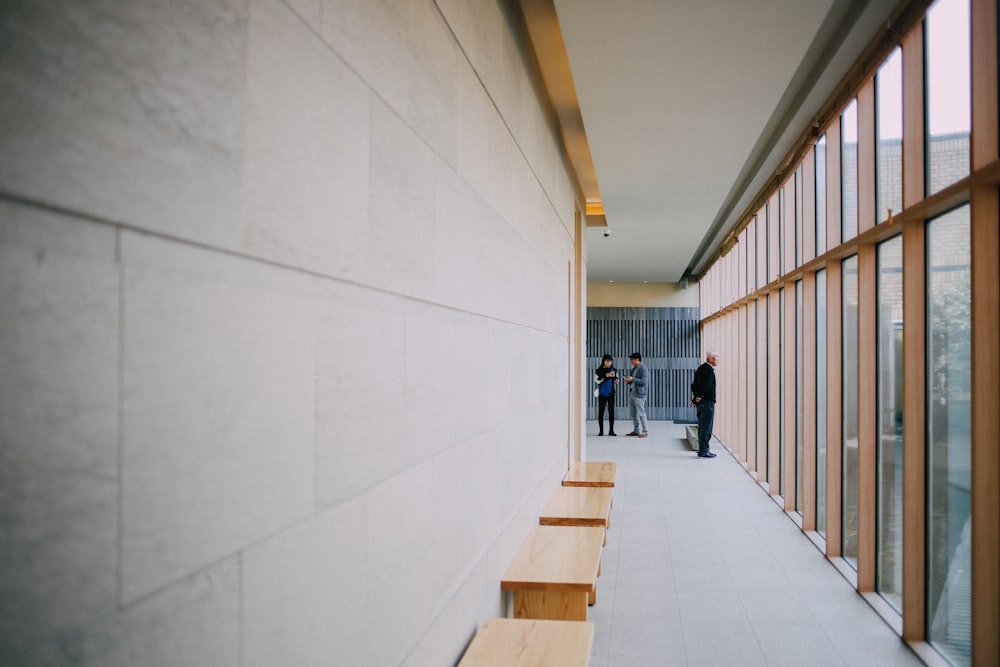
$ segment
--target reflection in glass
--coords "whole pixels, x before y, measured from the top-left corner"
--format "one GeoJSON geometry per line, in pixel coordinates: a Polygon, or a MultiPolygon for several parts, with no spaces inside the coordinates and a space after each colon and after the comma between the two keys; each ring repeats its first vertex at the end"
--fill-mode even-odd
{"type": "Polygon", "coordinates": [[[858,168],[857,139],[858,135],[857,102],[855,98],[845,109],[841,116],[842,139],[841,154],[842,161],[841,170],[842,194],[842,241],[847,241],[857,236],[858,228],[858,168]]]}
{"type": "Polygon", "coordinates": [[[902,479],[903,457],[902,427],[904,379],[903,368],[902,238],[897,236],[878,245],[877,385],[878,389],[877,430],[877,539],[876,590],[897,610],[902,610],[902,479]]]}
{"type": "Polygon", "coordinates": [[[879,223],[889,218],[891,210],[893,215],[898,214],[902,207],[902,55],[900,49],[896,47],[878,71],[875,78],[876,86],[877,121],[876,130],[877,207],[876,219],[879,223]]]}
{"type": "Polygon", "coordinates": [[[970,240],[969,209],[966,205],[928,223],[926,230],[927,266],[927,437],[928,444],[927,636],[934,647],[956,665],[970,665],[970,641],[971,605],[970,601],[971,551],[970,521],[971,457],[971,359],[970,240]]]}
{"type": "Polygon", "coordinates": [[[802,496],[803,486],[802,479],[803,421],[802,417],[803,409],[803,302],[802,280],[795,282],[795,368],[796,372],[795,391],[795,509],[801,513],[802,509],[802,496]]]}
{"type": "Polygon", "coordinates": [[[815,174],[816,208],[815,212],[816,226],[816,255],[820,256],[827,251],[827,233],[826,210],[827,201],[826,176],[826,134],[819,137],[815,147],[815,174]]]}
{"type": "Polygon", "coordinates": [[[827,437],[826,433],[827,423],[826,411],[827,391],[827,291],[826,269],[817,272],[816,277],[816,444],[817,449],[816,464],[816,524],[817,530],[821,535],[826,536],[827,446],[827,437]]]}
{"type": "Polygon", "coordinates": [[[932,194],[969,174],[969,141],[971,121],[970,108],[970,23],[969,0],[939,0],[928,10],[925,24],[927,107],[927,195],[932,194]]]}
{"type": "Polygon", "coordinates": [[[843,417],[842,460],[843,469],[842,488],[842,555],[853,567],[857,568],[858,545],[858,395],[858,260],[855,254],[842,262],[842,301],[843,305],[842,320],[843,325],[842,346],[842,407],[843,417]]]}

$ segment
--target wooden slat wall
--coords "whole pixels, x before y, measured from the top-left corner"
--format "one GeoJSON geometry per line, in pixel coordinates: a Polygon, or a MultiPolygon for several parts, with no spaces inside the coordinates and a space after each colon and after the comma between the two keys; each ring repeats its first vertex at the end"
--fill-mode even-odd
{"type": "MultiPolygon", "coordinates": [[[[623,376],[632,369],[627,355],[638,350],[643,357],[643,361],[650,370],[651,382],[647,403],[647,417],[652,420],[696,421],[695,409],[690,406],[690,384],[701,357],[700,308],[626,308],[592,307],[587,309],[587,367],[591,376],[600,363],[603,354],[611,354],[623,376]]],[[[621,382],[616,397],[616,421],[628,420],[628,390],[621,382]]],[[[590,390],[587,419],[592,420],[597,417],[597,400],[590,390]]]]}

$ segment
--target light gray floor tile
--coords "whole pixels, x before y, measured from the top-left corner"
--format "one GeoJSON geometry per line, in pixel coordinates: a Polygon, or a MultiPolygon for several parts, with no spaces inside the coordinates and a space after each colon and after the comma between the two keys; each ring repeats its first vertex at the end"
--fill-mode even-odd
{"type": "Polygon", "coordinates": [[[713,446],[717,459],[698,459],[683,440],[684,427],[670,422],[652,422],[649,439],[596,437],[596,422],[588,423],[587,460],[619,462],[611,521],[598,584],[598,600],[588,613],[596,628],[591,667],[717,666],[815,666],[921,665],[920,661],[844,579],[754,479],[716,442],[713,446]]]}

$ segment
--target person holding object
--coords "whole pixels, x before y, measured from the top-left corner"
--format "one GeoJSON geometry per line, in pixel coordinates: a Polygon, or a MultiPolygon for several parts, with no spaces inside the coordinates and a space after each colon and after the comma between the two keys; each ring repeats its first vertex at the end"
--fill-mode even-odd
{"type": "Polygon", "coordinates": [[[598,436],[604,436],[604,414],[607,409],[609,420],[609,436],[617,436],[614,431],[615,411],[614,403],[615,397],[615,385],[617,378],[617,371],[613,364],[613,357],[609,354],[605,354],[602,359],[602,363],[595,373],[595,381],[598,385],[598,413],[599,431],[598,436]]]}
{"type": "Polygon", "coordinates": [[[699,443],[698,458],[713,458],[717,455],[709,451],[714,419],[714,412],[716,400],[716,380],[714,368],[718,362],[718,355],[713,351],[707,351],[706,360],[696,371],[691,385],[692,397],[692,404],[696,406],[698,426],[698,437],[699,443]]]}
{"type": "Polygon", "coordinates": [[[624,381],[630,385],[630,414],[633,424],[633,431],[626,435],[644,438],[648,436],[648,429],[645,404],[648,390],[648,369],[641,361],[641,353],[635,352],[630,355],[630,359],[633,366],[630,376],[626,377],[624,381]]]}

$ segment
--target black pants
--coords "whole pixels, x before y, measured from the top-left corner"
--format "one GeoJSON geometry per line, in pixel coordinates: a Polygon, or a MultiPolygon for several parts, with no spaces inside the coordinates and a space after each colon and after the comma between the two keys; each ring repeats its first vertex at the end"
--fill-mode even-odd
{"type": "Polygon", "coordinates": [[[698,423],[699,454],[709,453],[710,448],[710,444],[714,420],[714,414],[715,402],[705,399],[698,403],[696,408],[698,423]]]}
{"type": "Polygon", "coordinates": [[[607,408],[609,420],[609,434],[614,432],[615,413],[614,398],[614,392],[609,396],[598,395],[598,412],[599,432],[604,433],[603,425],[605,410],[607,408]]]}

